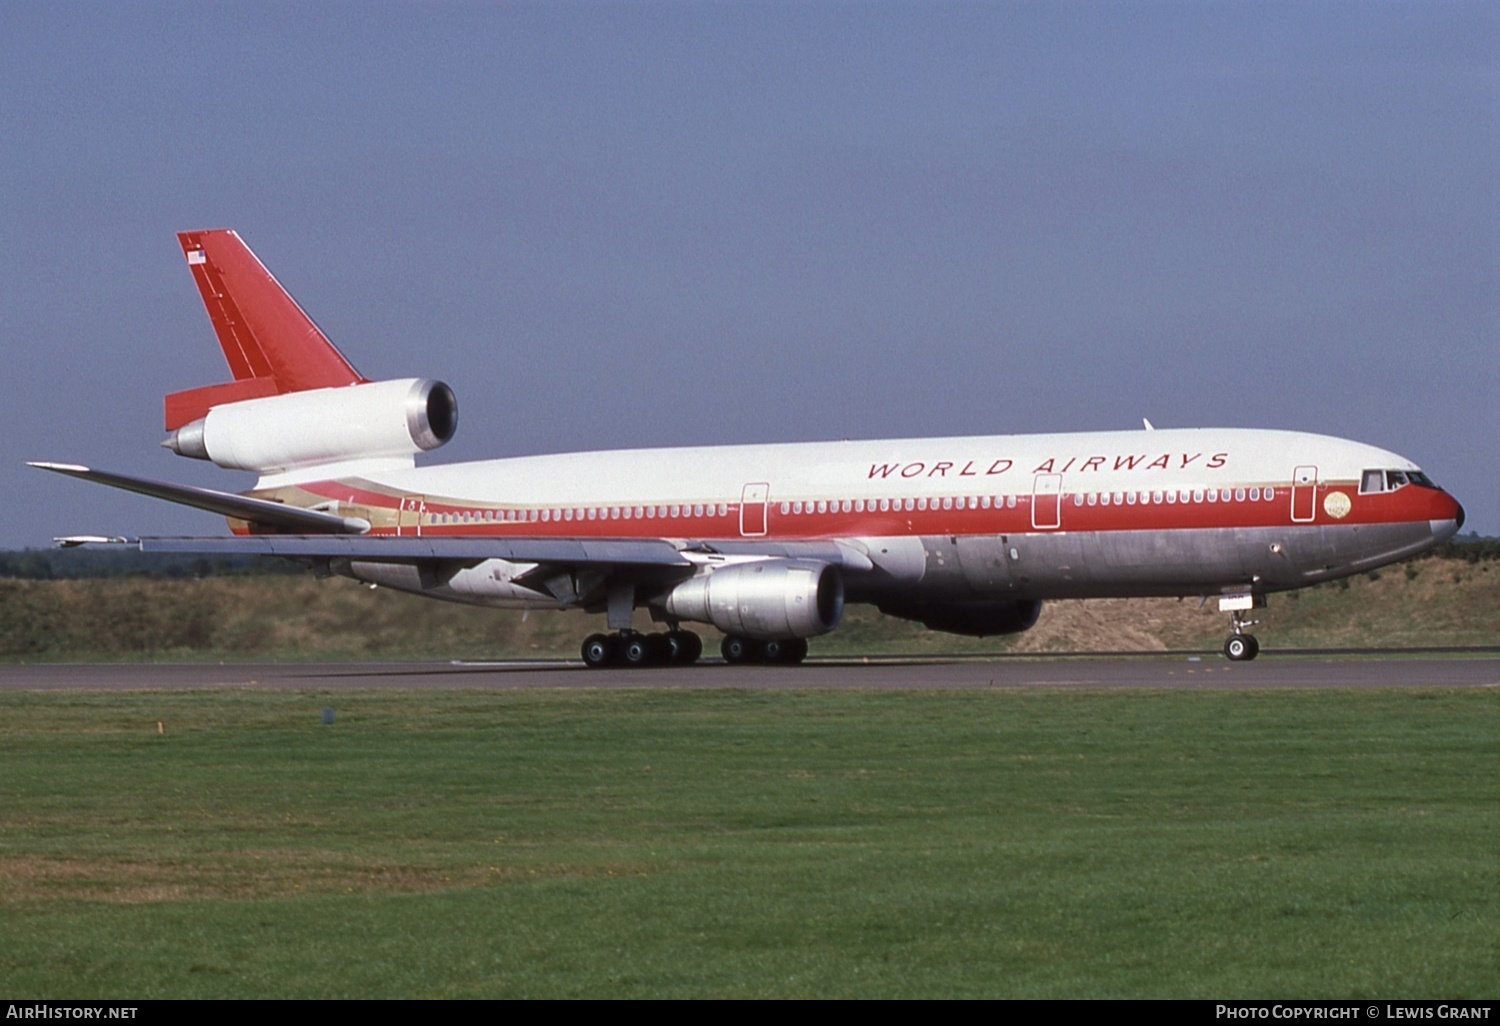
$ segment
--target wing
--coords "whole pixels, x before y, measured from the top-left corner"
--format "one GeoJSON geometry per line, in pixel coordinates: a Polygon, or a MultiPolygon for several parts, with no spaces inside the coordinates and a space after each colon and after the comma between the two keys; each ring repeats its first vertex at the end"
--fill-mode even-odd
{"type": "Polygon", "coordinates": [[[277,502],[203,488],[157,481],[101,471],[79,465],[33,461],[29,466],[149,496],[243,520],[262,527],[303,532],[327,532],[359,534],[369,530],[371,525],[365,520],[290,506],[277,502]]]}

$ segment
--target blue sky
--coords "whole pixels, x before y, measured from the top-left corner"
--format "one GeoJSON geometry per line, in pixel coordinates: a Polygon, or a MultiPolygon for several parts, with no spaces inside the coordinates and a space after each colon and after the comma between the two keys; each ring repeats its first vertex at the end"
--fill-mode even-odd
{"type": "Polygon", "coordinates": [[[1465,503],[1473,529],[1500,532],[1500,13],[1486,3],[508,4],[35,4],[0,0],[0,333],[7,356],[0,547],[39,546],[57,532],[218,533],[219,519],[25,469],[24,459],[74,460],[128,473],[241,489],[251,480],[159,450],[162,393],[223,380],[227,373],[172,234],[185,228],[235,227],[367,377],[441,376],[459,391],[462,428],[436,461],[600,447],[979,433],[1212,425],[1283,427],[1357,438],[1410,456],[1465,503]]]}

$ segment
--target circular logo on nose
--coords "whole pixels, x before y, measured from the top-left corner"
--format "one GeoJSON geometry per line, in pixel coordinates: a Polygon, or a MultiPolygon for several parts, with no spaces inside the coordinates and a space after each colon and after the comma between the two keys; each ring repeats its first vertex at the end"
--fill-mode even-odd
{"type": "Polygon", "coordinates": [[[1348,515],[1352,507],[1351,499],[1344,493],[1340,491],[1334,491],[1327,494],[1324,500],[1324,509],[1327,515],[1335,519],[1341,519],[1348,515]]]}

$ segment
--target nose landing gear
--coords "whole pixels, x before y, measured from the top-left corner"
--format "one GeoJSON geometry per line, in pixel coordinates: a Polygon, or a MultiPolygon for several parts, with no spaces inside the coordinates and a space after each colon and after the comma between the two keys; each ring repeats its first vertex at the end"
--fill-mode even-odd
{"type": "Polygon", "coordinates": [[[1256,624],[1258,620],[1245,620],[1242,612],[1235,609],[1232,613],[1232,633],[1226,641],[1223,649],[1226,657],[1232,661],[1251,661],[1257,656],[1259,649],[1258,641],[1255,636],[1244,632],[1244,628],[1256,624]]]}

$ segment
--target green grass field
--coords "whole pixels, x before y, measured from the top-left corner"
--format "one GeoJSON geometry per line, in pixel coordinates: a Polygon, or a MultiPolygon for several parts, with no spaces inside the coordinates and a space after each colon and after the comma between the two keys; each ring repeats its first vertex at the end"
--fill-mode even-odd
{"type": "Polygon", "coordinates": [[[618,690],[576,692],[0,693],[0,992],[12,997],[969,996],[1496,997],[1500,983],[1500,699],[1493,691],[1212,693],[778,692],[618,690]]]}

